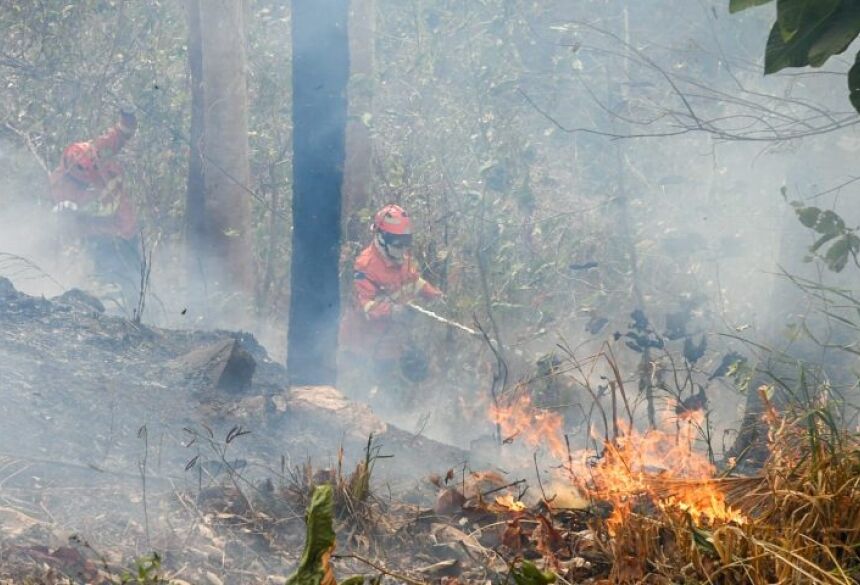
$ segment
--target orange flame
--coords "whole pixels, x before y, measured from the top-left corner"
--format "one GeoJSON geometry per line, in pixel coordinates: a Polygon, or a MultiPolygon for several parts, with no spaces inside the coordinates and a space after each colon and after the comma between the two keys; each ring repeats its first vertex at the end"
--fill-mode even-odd
{"type": "Polygon", "coordinates": [[[611,503],[613,511],[608,524],[618,526],[638,503],[646,500],[663,510],[679,510],[690,514],[694,521],[744,523],[744,515],[730,507],[714,479],[715,469],[706,456],[694,449],[697,427],[704,422],[702,413],[694,412],[680,418],[678,427],[672,432],[653,429],[643,434],[623,422],[618,421],[619,437],[605,445],[603,455],[598,460],[593,450],[580,450],[569,454],[564,439],[563,420],[560,414],[534,407],[528,395],[521,395],[509,403],[490,407],[490,419],[499,426],[505,443],[520,439],[533,448],[543,444],[566,470],[572,462],[573,468],[568,470],[578,489],[595,500],[611,503]]]}
{"type": "Polygon", "coordinates": [[[558,413],[533,407],[529,395],[521,394],[507,404],[490,405],[490,419],[499,426],[503,443],[510,443],[519,438],[532,447],[536,447],[545,443],[553,457],[561,460],[565,457],[566,451],[563,428],[563,419],[558,413]]]}
{"type": "Polygon", "coordinates": [[[578,482],[592,497],[613,503],[614,511],[609,523],[621,521],[639,496],[645,496],[663,510],[675,509],[687,512],[697,522],[705,520],[712,524],[716,521],[744,523],[743,515],[728,505],[722,492],[713,480],[716,471],[705,455],[692,448],[695,430],[693,424],[684,424],[675,435],[656,429],[642,435],[629,427],[613,442],[605,446],[603,457],[589,472],[590,482],[578,482]]]}

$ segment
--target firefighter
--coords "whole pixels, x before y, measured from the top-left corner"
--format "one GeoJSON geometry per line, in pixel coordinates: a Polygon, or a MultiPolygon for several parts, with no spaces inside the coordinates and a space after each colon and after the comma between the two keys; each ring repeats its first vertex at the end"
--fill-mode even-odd
{"type": "Polygon", "coordinates": [[[134,134],[137,126],[136,116],[129,108],[123,108],[117,124],[93,140],[73,143],[65,148],[59,166],[50,176],[51,194],[55,211],[60,219],[60,232],[57,237],[64,243],[79,243],[91,260],[96,280],[102,284],[118,286],[121,292],[123,304],[126,309],[137,301],[140,273],[140,263],[138,227],[135,209],[123,186],[123,168],[115,156],[134,134]]]}
{"type": "Polygon", "coordinates": [[[431,301],[441,299],[443,293],[421,277],[411,255],[412,223],[408,214],[401,206],[390,204],[379,210],[374,216],[372,226],[372,241],[359,255],[354,264],[351,305],[345,312],[341,334],[341,343],[344,350],[341,371],[347,370],[347,379],[343,385],[355,398],[365,400],[372,397],[372,388],[396,395],[390,397],[402,403],[408,399],[403,386],[410,380],[415,381],[426,373],[426,360],[422,361],[415,349],[411,347],[412,310],[406,304],[419,298],[431,301]]]}

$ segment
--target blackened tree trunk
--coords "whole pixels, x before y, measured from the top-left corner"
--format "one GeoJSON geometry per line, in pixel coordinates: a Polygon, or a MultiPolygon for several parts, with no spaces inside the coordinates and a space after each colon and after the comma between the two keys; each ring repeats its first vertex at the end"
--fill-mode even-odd
{"type": "Polygon", "coordinates": [[[204,99],[203,92],[203,64],[200,25],[200,0],[185,0],[188,31],[188,61],[190,73],[191,93],[191,115],[189,163],[186,192],[185,231],[187,269],[190,281],[195,282],[199,276],[198,250],[205,249],[205,187],[203,173],[203,160],[201,154],[201,142],[203,135],[204,99]]]}
{"type": "Polygon", "coordinates": [[[205,190],[204,223],[205,247],[197,251],[202,257],[207,282],[220,296],[222,317],[236,326],[248,315],[247,307],[253,288],[254,267],[251,244],[251,204],[246,76],[247,72],[243,3],[232,0],[201,0],[199,4],[204,108],[203,117],[202,155],[205,190]]]}
{"type": "Polygon", "coordinates": [[[333,385],[336,380],[336,354],[340,305],[338,272],[341,236],[342,187],[347,107],[346,91],[349,72],[348,15],[348,0],[292,0],[293,68],[293,220],[290,304],[287,365],[291,385],[333,385]]]}

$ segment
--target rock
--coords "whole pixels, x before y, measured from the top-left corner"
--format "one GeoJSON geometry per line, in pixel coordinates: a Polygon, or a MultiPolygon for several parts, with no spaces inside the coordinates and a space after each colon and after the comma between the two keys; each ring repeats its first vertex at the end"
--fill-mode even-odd
{"type": "Polygon", "coordinates": [[[171,362],[172,367],[185,370],[189,377],[200,377],[210,384],[211,388],[234,394],[241,393],[250,387],[256,366],[255,360],[248,352],[243,349],[238,341],[234,339],[226,339],[192,351],[171,362]]]}
{"type": "Polygon", "coordinates": [[[328,386],[302,386],[291,389],[287,397],[287,412],[296,417],[305,417],[319,421],[324,425],[329,424],[334,432],[339,433],[344,432],[357,438],[366,438],[371,434],[377,436],[386,432],[388,428],[386,423],[373,414],[370,408],[366,405],[350,401],[334,387],[328,386]]]}
{"type": "Polygon", "coordinates": [[[105,313],[105,307],[99,299],[91,295],[80,289],[74,288],[68,290],[62,294],[51,299],[52,302],[68,305],[75,309],[87,312],[105,313]]]}
{"type": "Polygon", "coordinates": [[[2,299],[15,297],[18,293],[13,284],[9,279],[4,277],[0,277],[0,297],[2,299]]]}

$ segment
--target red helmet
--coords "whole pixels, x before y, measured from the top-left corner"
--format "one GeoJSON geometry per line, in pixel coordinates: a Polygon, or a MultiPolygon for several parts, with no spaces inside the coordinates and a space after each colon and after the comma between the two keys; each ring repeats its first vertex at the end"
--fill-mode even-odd
{"type": "Polygon", "coordinates": [[[398,263],[402,261],[407,250],[412,246],[412,224],[408,214],[401,206],[390,204],[382,208],[375,214],[372,229],[379,245],[388,257],[398,263]]]}
{"type": "Polygon", "coordinates": [[[380,209],[374,216],[373,227],[374,230],[382,233],[400,236],[411,236],[412,232],[412,225],[411,220],[407,212],[401,207],[395,204],[389,204],[380,209]]]}
{"type": "Polygon", "coordinates": [[[89,142],[78,142],[70,145],[64,150],[62,161],[63,168],[74,178],[80,181],[91,183],[97,181],[99,177],[98,153],[94,146],[89,142]]]}

